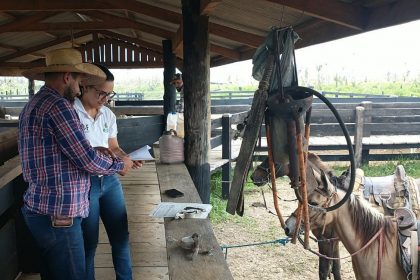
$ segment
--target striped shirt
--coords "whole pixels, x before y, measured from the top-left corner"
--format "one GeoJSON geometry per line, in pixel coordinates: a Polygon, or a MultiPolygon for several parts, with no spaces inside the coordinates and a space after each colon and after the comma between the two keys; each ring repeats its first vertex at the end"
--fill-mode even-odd
{"type": "Polygon", "coordinates": [[[123,161],[119,159],[112,159],[95,151],[90,145],[84,134],[83,129],[76,112],[70,102],[53,89],[43,86],[37,94],[24,107],[19,118],[19,139],[18,144],[24,180],[30,184],[24,195],[24,202],[27,209],[34,212],[45,215],[58,215],[70,217],[87,217],[89,206],[88,195],[90,187],[90,174],[96,174],[111,175],[123,169],[124,165],[123,161]]]}

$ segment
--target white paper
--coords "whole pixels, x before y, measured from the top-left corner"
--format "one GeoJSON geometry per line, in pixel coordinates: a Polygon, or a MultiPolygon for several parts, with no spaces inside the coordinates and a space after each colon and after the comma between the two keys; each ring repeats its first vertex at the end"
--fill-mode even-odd
{"type": "Polygon", "coordinates": [[[150,146],[147,145],[130,153],[129,155],[132,160],[154,160],[154,159],[151,155],[149,151],[150,147],[150,146]]]}
{"type": "Polygon", "coordinates": [[[194,218],[203,219],[207,218],[212,208],[211,204],[188,203],[161,202],[151,211],[150,216],[162,218],[171,217],[175,217],[177,213],[181,212],[183,210],[187,207],[193,207],[203,209],[204,211],[198,214],[194,215],[194,218]]]}

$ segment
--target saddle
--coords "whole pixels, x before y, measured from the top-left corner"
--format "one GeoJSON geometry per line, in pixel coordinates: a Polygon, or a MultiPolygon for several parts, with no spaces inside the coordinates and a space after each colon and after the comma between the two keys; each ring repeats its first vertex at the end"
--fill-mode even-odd
{"type": "Polygon", "coordinates": [[[363,170],[359,169],[356,170],[356,179],[354,189],[354,193],[363,197],[378,209],[378,210],[386,215],[393,216],[396,209],[403,207],[410,209],[413,211],[416,217],[420,218],[420,197],[418,188],[413,178],[406,175],[403,165],[398,165],[393,175],[381,177],[365,177],[363,170]]]}
{"type": "Polygon", "coordinates": [[[369,201],[371,205],[384,214],[388,216],[394,216],[397,222],[400,253],[400,262],[402,267],[409,277],[407,279],[415,280],[420,279],[420,203],[420,197],[418,187],[415,181],[412,177],[406,176],[403,166],[398,165],[393,175],[381,177],[365,177],[362,169],[356,169],[356,178],[353,193],[369,201]]]}

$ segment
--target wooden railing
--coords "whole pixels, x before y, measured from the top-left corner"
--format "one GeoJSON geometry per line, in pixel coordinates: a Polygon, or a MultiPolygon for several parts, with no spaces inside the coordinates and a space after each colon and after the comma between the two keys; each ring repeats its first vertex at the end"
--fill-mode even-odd
{"type": "MultiPolygon", "coordinates": [[[[416,150],[409,152],[402,152],[401,149],[420,149],[420,99],[416,102],[378,103],[367,101],[358,103],[335,104],[335,107],[340,115],[350,135],[353,139],[353,145],[355,153],[357,165],[367,164],[371,161],[376,161],[393,160],[401,158],[416,159],[420,159],[420,151],[416,150]],[[371,153],[372,150],[381,150],[381,153],[371,153]]],[[[330,110],[324,104],[313,104],[311,123],[311,133],[309,149],[315,151],[330,151],[332,153],[321,155],[321,159],[329,161],[344,161],[348,160],[348,154],[339,152],[347,148],[343,134],[341,129],[330,110]]],[[[257,151],[266,151],[265,140],[265,129],[262,125],[261,134],[262,140],[258,143],[262,143],[257,147],[257,151]]]]}

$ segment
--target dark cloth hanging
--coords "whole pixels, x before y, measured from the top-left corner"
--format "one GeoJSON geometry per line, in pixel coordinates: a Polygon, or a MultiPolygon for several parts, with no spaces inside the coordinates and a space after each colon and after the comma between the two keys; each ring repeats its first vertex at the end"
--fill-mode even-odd
{"type": "Polygon", "coordinates": [[[280,53],[278,58],[280,62],[275,64],[275,68],[270,79],[270,83],[269,92],[277,92],[279,89],[279,84],[278,67],[280,67],[282,84],[283,88],[287,87],[296,86],[298,85],[298,80],[295,60],[294,45],[296,41],[300,38],[296,32],[291,27],[283,28],[272,27],[270,32],[266,38],[265,42],[259,46],[253,57],[253,66],[252,75],[256,80],[261,81],[266,65],[267,60],[270,53],[280,53]],[[276,46],[276,42],[278,42],[278,46],[276,46]]]}

